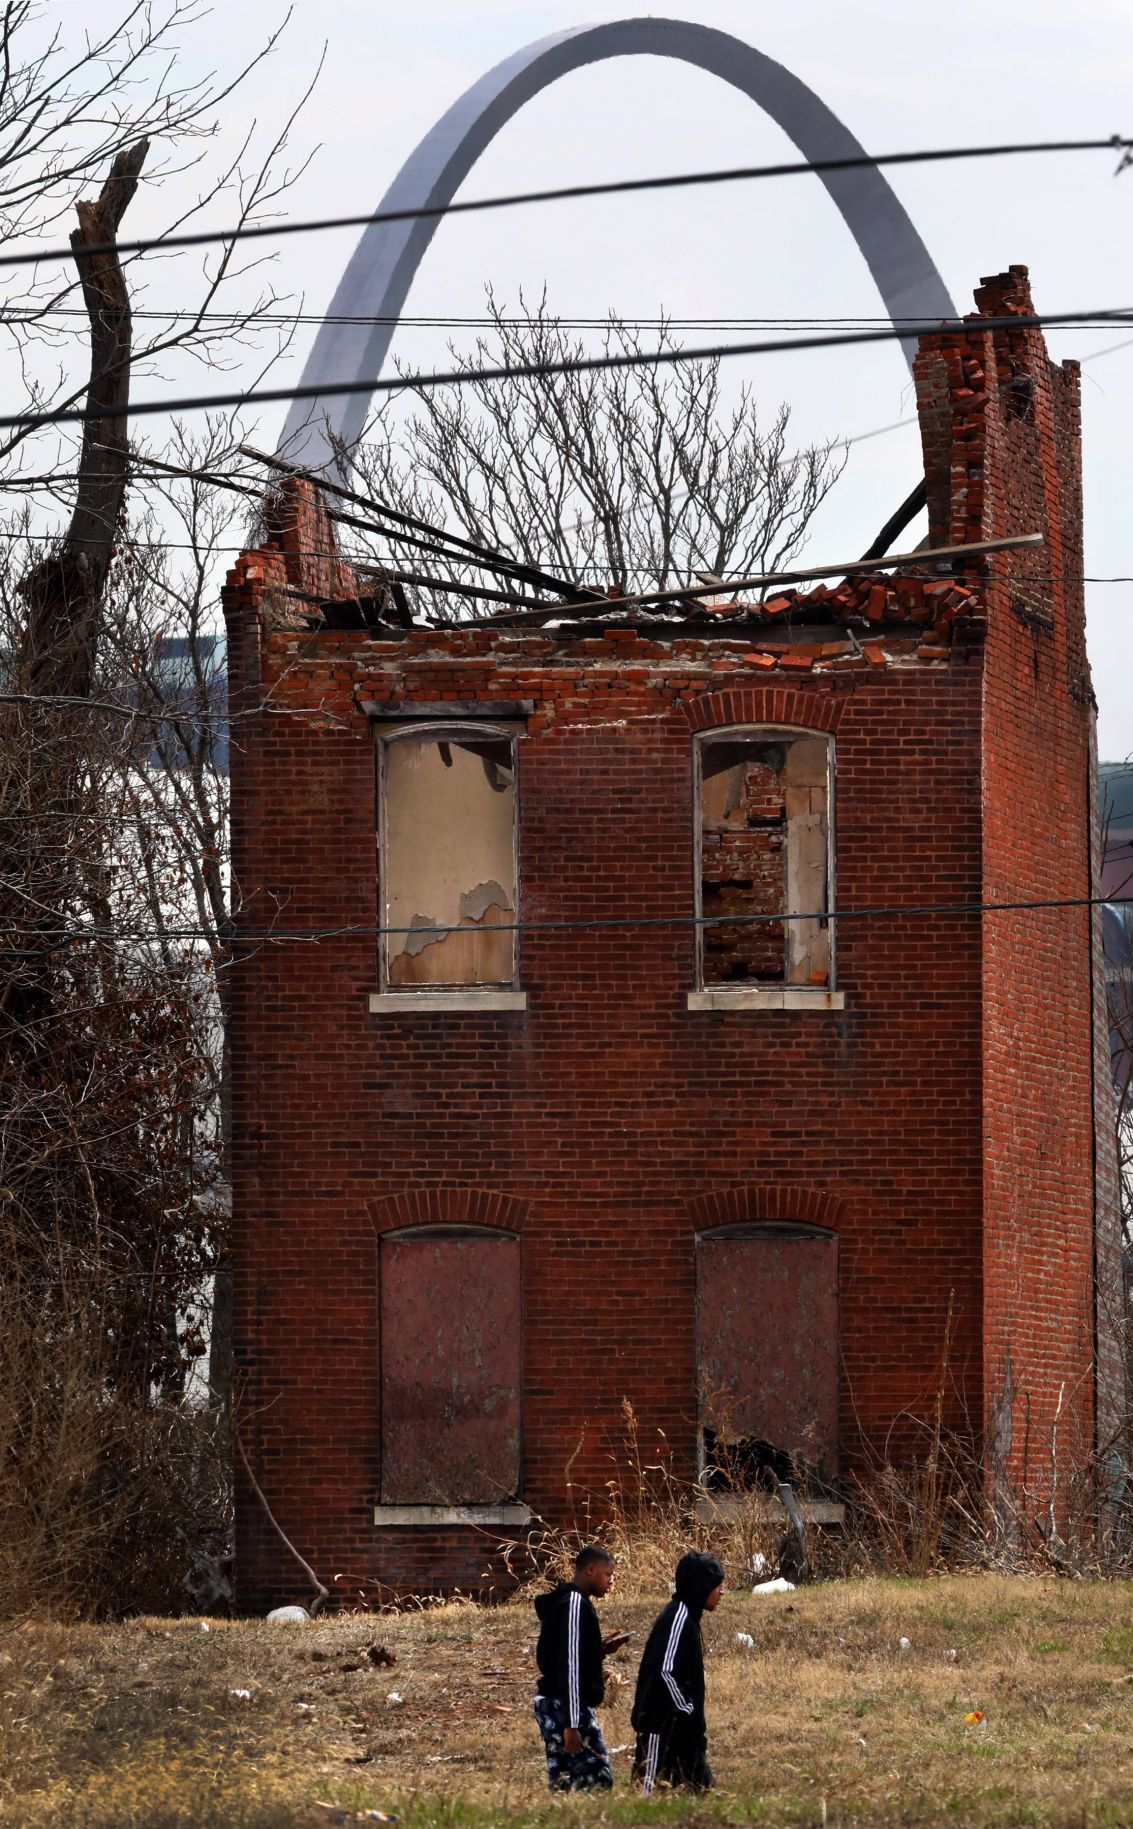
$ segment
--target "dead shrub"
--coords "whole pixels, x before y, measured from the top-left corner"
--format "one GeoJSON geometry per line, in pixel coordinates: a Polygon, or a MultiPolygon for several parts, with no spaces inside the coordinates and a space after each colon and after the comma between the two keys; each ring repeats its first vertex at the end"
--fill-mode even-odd
{"type": "Polygon", "coordinates": [[[0,1618],[45,1613],[56,1617],[103,1616],[127,1611],[182,1612],[196,1600],[216,1602],[231,1522],[226,1418],[178,1395],[142,1392],[122,1381],[118,1344],[106,1326],[110,1293],[107,1272],[81,1264],[61,1240],[38,1240],[10,1222],[0,1229],[0,1618]]]}
{"type": "MultiPolygon", "coordinates": [[[[979,1570],[1101,1577],[1128,1575],[1133,1568],[1133,1494],[1125,1480],[1119,1446],[1112,1443],[1081,1467],[1057,1468],[1057,1508],[1000,1475],[990,1483],[977,1440],[969,1430],[945,1428],[943,1402],[939,1395],[928,1418],[901,1417],[881,1454],[862,1448],[858,1463],[841,1482],[842,1523],[807,1526],[809,1572],[819,1580],[876,1575],[911,1577],[979,1570]]],[[[772,1490],[733,1481],[725,1493],[675,1475],[663,1434],[649,1451],[642,1444],[633,1406],[623,1402],[621,1435],[610,1447],[611,1474],[599,1491],[577,1488],[567,1476],[576,1514],[569,1529],[540,1526],[498,1550],[521,1592],[531,1580],[569,1577],[578,1547],[597,1537],[608,1544],[618,1559],[618,1591],[630,1600],[666,1592],[677,1560],[689,1548],[709,1549],[722,1561],[730,1587],[749,1587],[781,1569],[793,1578],[786,1551],[793,1549],[787,1520],[772,1490]]],[[[809,1492],[803,1479],[796,1494],[805,1511],[811,1499],[829,1500],[829,1491],[809,1492]]]]}

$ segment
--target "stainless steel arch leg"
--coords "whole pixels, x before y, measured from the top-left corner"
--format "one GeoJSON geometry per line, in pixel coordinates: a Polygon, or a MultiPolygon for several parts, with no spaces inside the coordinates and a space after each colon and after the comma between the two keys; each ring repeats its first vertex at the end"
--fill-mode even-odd
{"type": "MultiPolygon", "coordinates": [[[[507,57],[470,87],[421,140],[383,197],[379,211],[447,204],[494,135],[525,103],[558,78],[585,65],[619,56],[643,54],[670,56],[710,72],[745,93],[784,129],[804,157],[813,161],[859,155],[865,150],[833,113],[798,77],[748,44],[715,28],[676,20],[639,18],[571,29],[544,38],[507,57]]],[[[432,218],[366,227],[334,295],[327,317],[374,316],[369,323],[324,322],[318,331],[302,377],[303,385],[378,377],[416,270],[439,224],[432,218]]],[[[880,170],[868,167],[819,174],[866,260],[891,319],[955,316],[952,300],[916,229],[880,170]]],[[[332,464],[331,434],[349,449],[361,435],[371,396],[364,393],[293,402],[278,449],[290,461],[318,471],[332,464]]],[[[902,340],[910,362],[915,349],[915,337],[902,340]]]]}

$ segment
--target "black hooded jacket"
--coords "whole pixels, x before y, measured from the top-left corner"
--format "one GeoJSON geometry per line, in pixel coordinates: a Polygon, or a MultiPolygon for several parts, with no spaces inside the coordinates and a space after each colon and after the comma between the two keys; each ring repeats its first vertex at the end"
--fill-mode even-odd
{"type": "Polygon", "coordinates": [[[562,1582],[551,1592],[538,1596],[533,1604],[541,1627],[536,1651],[540,1695],[564,1703],[567,1710],[567,1726],[579,1728],[582,1708],[599,1706],[604,1696],[603,1645],[599,1621],[591,1600],[573,1583],[562,1582]]]}
{"type": "Polygon", "coordinates": [[[683,1557],[676,1568],[674,1597],[657,1618],[643,1651],[631,1719],[633,1728],[638,1734],[661,1733],[677,1722],[693,1734],[705,1734],[705,1687],[700,1622],[707,1597],[725,1578],[717,1558],[701,1552],[690,1552],[683,1557]]]}

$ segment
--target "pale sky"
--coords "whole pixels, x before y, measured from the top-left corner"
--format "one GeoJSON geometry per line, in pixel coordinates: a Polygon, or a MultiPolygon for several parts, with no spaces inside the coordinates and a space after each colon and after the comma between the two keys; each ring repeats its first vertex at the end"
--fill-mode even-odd
{"type": "MultiPolygon", "coordinates": [[[[870,150],[1133,133],[1133,20],[1127,0],[995,0],[682,0],[667,15],[701,21],[747,39],[809,84],[870,150]]],[[[565,315],[785,316],[880,316],[883,310],[863,260],[818,179],[799,178],[707,190],[596,200],[452,220],[439,228],[408,299],[408,314],[480,315],[487,282],[505,302],[547,286],[550,306],[565,315]]],[[[494,62],[554,29],[633,13],[592,0],[414,0],[299,0],[280,47],[226,114],[229,145],[254,114],[266,133],[300,95],[326,43],[324,73],[291,142],[297,154],[318,145],[312,163],[282,203],[288,217],[371,210],[434,119],[494,62]]],[[[1037,308],[1054,311],[1133,306],[1133,169],[1115,179],[1115,155],[1078,153],[898,169],[888,174],[961,309],[981,276],[1020,261],[1029,265],[1037,308]]],[[[498,135],[467,180],[462,195],[797,156],[786,136],[745,99],[712,77],[664,59],[624,58],[569,75],[535,99],[498,135]]],[[[735,382],[750,380],[769,410],[788,400],[797,442],[865,433],[911,414],[910,379],[897,346],[861,351],[802,352],[730,363],[735,382]]],[[[1129,346],[1083,368],[1087,575],[1133,574],[1125,429],[1133,418],[1133,328],[1129,346]]],[[[919,440],[912,426],[854,445],[846,473],[815,522],[806,555],[818,563],[853,558],[910,490],[919,472],[919,440]]],[[[1133,752],[1133,584],[1088,584],[1089,636],[1103,757],[1133,752]]],[[[182,34],[185,71],[227,73],[282,15],[282,5],[245,0],[182,34]]],[[[279,289],[303,294],[306,311],[325,310],[357,236],[350,230],[283,241],[273,272],[279,289]]],[[[194,181],[181,177],[137,200],[123,234],[163,223],[194,181]]],[[[1086,358],[1124,340],[1121,328],[1051,331],[1052,354],[1086,358]]],[[[403,327],[391,353],[426,365],[445,359],[445,333],[403,327]]],[[[121,0],[67,0],[53,12],[86,31],[119,14],[121,0]]],[[[273,448],[284,414],[274,406],[245,421],[257,441],[273,448]]],[[[273,382],[297,381],[314,329],[306,328],[273,382]]],[[[168,374],[186,392],[216,379],[178,366],[168,374]]],[[[171,299],[187,276],[159,278],[153,299],[171,299]]]]}

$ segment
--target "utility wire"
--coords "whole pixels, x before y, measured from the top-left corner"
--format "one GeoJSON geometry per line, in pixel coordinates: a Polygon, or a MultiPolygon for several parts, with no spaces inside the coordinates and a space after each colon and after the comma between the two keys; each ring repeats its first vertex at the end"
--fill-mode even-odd
{"type": "MultiPolygon", "coordinates": [[[[1098,896],[876,906],[859,909],[829,909],[707,916],[699,915],[643,915],[573,918],[486,924],[475,929],[479,933],[548,933],[606,930],[640,930],[752,925],[800,921],[824,921],[834,925],[842,921],[1060,911],[1107,906],[1133,906],[1133,896],[1098,896]]],[[[420,927],[371,924],[352,924],[303,930],[278,927],[245,930],[234,918],[224,943],[237,945],[275,943],[316,944],[339,939],[401,937],[421,932],[420,927]]],[[[26,923],[8,923],[8,932],[34,934],[38,939],[59,941],[138,942],[181,939],[216,939],[214,931],[203,927],[148,929],[112,929],[89,927],[38,928],[26,923]]]]}
{"type": "MultiPolygon", "coordinates": [[[[459,596],[466,586],[451,579],[433,580],[411,572],[393,572],[388,563],[348,552],[331,552],[328,547],[294,547],[288,551],[296,558],[307,560],[336,560],[364,574],[368,572],[391,583],[409,583],[425,589],[445,589],[459,596]]],[[[504,602],[514,602],[530,609],[569,609],[593,615],[593,610],[604,606],[613,616],[624,606],[625,598],[611,598],[600,592],[600,601],[553,605],[546,602],[524,604],[506,593],[498,593],[504,602]]],[[[1133,571],[1103,578],[1090,572],[1063,572],[1057,581],[1047,572],[1026,572],[1030,583],[1133,583],[1133,571]]],[[[200,548],[189,540],[146,540],[129,542],[138,552],[201,552],[200,548]]],[[[0,540],[34,540],[39,545],[52,545],[62,539],[62,534],[24,534],[0,528],[0,540]]],[[[209,552],[259,552],[246,541],[218,541],[209,547],[209,552]]],[[[416,629],[461,629],[466,624],[426,624],[420,621],[416,629]]],[[[846,567],[846,571],[871,571],[877,562],[870,561],[866,566],[846,567]]],[[[592,564],[589,570],[596,576],[609,576],[602,568],[592,564]]],[[[474,565],[475,561],[458,554],[462,565],[474,565]]],[[[725,573],[725,582],[731,590],[735,579],[725,573]]],[[[483,562],[482,571],[492,571],[487,562],[483,562]]],[[[798,576],[811,576],[811,572],[803,571],[798,576]]],[[[690,583],[686,589],[696,589],[696,583],[690,583]]],[[[922,554],[912,554],[918,561],[922,554]]]]}
{"type": "MultiPolygon", "coordinates": [[[[402,542],[475,569],[530,576],[539,586],[567,592],[565,600],[531,600],[510,593],[484,591],[460,581],[393,572],[388,561],[370,560],[332,549],[289,549],[292,556],[337,561],[382,580],[485,598],[546,615],[579,610],[588,616],[603,608],[614,614],[639,603],[716,596],[721,586],[694,581],[682,586],[609,598],[604,591],[553,578],[476,542],[466,541],[417,518],[400,514],[337,484],[312,481],[340,496],[371,509],[373,513],[409,523],[432,534],[430,542],[335,509],[326,509],[329,520],[402,542]],[[450,547],[471,548],[470,552],[446,549],[450,547]]],[[[782,572],[750,576],[734,573],[720,581],[734,589],[793,584],[817,577],[891,569],[901,564],[919,564],[1042,543],[1040,534],[935,550],[920,548],[908,553],[806,568],[802,563],[782,572]]],[[[253,483],[171,464],[149,457],[134,460],[167,474],[261,499],[262,493],[253,483]]],[[[146,540],[132,543],[139,551],[201,550],[191,542],[146,540]]],[[[1133,575],[1104,577],[1064,573],[1059,582],[1133,583],[1133,575]]],[[[0,538],[53,543],[59,536],[0,528],[0,538]]],[[[285,473],[302,478],[305,472],[243,446],[241,451],[285,473]]],[[[255,547],[216,542],[210,551],[258,551],[255,547]]],[[[1055,582],[1054,575],[1030,573],[1031,581],[1055,582]]],[[[314,602],[325,601],[306,593],[290,592],[314,602]]],[[[444,627],[481,626],[474,623],[458,623],[444,627]]]]}
{"type": "MultiPolygon", "coordinates": [[[[466,588],[460,581],[427,579],[415,574],[398,575],[391,572],[389,563],[339,550],[298,548],[288,550],[292,556],[327,561],[337,561],[381,579],[429,588],[441,586],[458,594],[466,588]]],[[[1029,582],[1080,582],[1105,585],[1133,583],[1133,575],[1104,575],[1066,573],[1055,580],[1050,573],[1028,573],[1029,582]]],[[[597,596],[586,601],[552,605],[549,601],[526,603],[501,592],[501,600],[543,611],[583,610],[589,614],[600,606],[597,596]]],[[[156,540],[130,541],[126,544],[139,551],[182,551],[199,553],[202,546],[186,541],[156,540]]],[[[0,529],[0,539],[56,544],[63,535],[0,529]]],[[[246,541],[209,543],[209,552],[257,552],[246,541]]],[[[607,598],[604,592],[598,594],[612,615],[625,607],[627,598],[607,598]]],[[[881,568],[884,562],[880,559],[838,569],[865,571],[881,568]]],[[[462,554],[444,554],[469,566],[479,563],[462,554]]],[[[684,596],[699,588],[694,581],[686,587],[678,587],[678,594],[684,596]]],[[[791,575],[803,579],[815,575],[801,566],[791,575]]],[[[463,623],[439,625],[419,624],[414,627],[461,628],[463,623]]],[[[739,574],[724,576],[729,588],[739,581],[739,574]]],[[[910,563],[921,561],[922,553],[907,555],[910,563]]],[[[395,535],[394,531],[376,528],[371,531],[395,535]]],[[[494,569],[483,560],[479,569],[494,569]]],[[[600,569],[592,566],[591,570],[596,576],[600,569]]]]}
{"type": "MultiPolygon", "coordinates": [[[[446,217],[531,204],[542,204],[600,196],[651,192],[706,185],[867,168],[1027,154],[1106,150],[1123,155],[1115,176],[1130,162],[1133,141],[1116,134],[1104,139],[1046,141],[920,150],[878,155],[863,154],[829,159],[791,161],[759,166],[745,166],[561,186],[446,203],[284,223],[246,225],[226,231],[200,231],[94,245],[83,250],[86,255],[129,254],[313,232],[446,217]]],[[[0,265],[15,266],[74,259],[71,246],[36,251],[30,250],[0,255],[0,265]]]]}
{"type": "MultiPolygon", "coordinates": [[[[212,322],[239,325],[259,324],[365,326],[391,324],[410,329],[494,329],[498,328],[566,330],[795,328],[801,330],[818,326],[852,328],[879,325],[915,326],[923,324],[923,317],[834,315],[749,316],[720,314],[703,317],[659,314],[644,316],[569,316],[556,313],[544,317],[428,315],[245,311],[206,312],[131,306],[132,320],[212,322]]],[[[8,314],[0,312],[0,327],[39,324],[49,317],[75,317],[89,322],[89,313],[83,308],[47,307],[8,314]]],[[[1082,323],[1077,328],[1101,330],[1109,327],[1109,319],[1096,323],[1082,323]]]]}
{"type": "MultiPolygon", "coordinates": [[[[828,348],[859,347],[901,340],[909,333],[893,328],[681,348],[606,353],[547,362],[529,362],[410,375],[336,381],[117,405],[99,409],[73,408],[0,416],[0,429],[30,429],[68,423],[137,417],[251,404],[268,404],[366,394],[411,393],[435,388],[644,367],[678,366],[690,362],[828,348]]],[[[975,337],[989,333],[1070,326],[1099,317],[1116,326],[1133,323],[1133,308],[1124,307],[1073,313],[1014,313],[996,317],[921,319],[919,333],[975,337]]]]}

